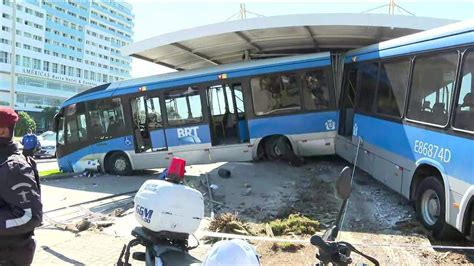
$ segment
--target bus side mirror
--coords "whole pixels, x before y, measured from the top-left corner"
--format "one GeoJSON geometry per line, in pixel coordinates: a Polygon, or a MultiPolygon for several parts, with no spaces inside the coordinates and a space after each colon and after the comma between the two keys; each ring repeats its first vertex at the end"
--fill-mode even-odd
{"type": "Polygon", "coordinates": [[[56,113],[56,115],[54,117],[53,127],[53,131],[58,132],[59,126],[59,122],[61,115],[60,113],[56,113]]]}

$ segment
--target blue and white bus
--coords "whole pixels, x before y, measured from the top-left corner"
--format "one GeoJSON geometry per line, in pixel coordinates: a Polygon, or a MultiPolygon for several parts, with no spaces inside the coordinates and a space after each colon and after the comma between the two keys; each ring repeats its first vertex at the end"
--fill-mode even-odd
{"type": "Polygon", "coordinates": [[[263,156],[274,159],[285,153],[305,155],[335,154],[334,142],[338,116],[336,108],[329,52],[309,55],[244,62],[111,83],[92,88],[73,97],[64,102],[55,120],[58,133],[57,155],[60,169],[65,172],[78,171],[99,166],[105,171],[122,175],[129,174],[134,170],[166,167],[173,156],[181,157],[191,164],[198,164],[222,161],[247,161],[263,156]]]}
{"type": "Polygon", "coordinates": [[[427,228],[432,230],[435,237],[443,238],[451,235],[454,228],[466,235],[474,236],[474,228],[472,223],[474,215],[474,140],[474,20],[464,22],[400,38],[348,52],[345,58],[344,77],[340,107],[340,124],[336,141],[336,153],[352,163],[360,140],[360,150],[357,165],[362,169],[392,189],[415,202],[418,217],[427,228]]]}

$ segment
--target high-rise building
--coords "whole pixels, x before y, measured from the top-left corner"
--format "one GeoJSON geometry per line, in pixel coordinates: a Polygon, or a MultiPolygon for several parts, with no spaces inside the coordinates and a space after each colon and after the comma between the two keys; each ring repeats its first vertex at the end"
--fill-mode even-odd
{"type": "Polygon", "coordinates": [[[123,46],[132,43],[134,17],[131,5],[122,1],[106,0],[77,1],[69,0],[27,0],[17,1],[14,8],[12,0],[0,0],[0,105],[10,105],[11,90],[12,34],[14,26],[16,30],[15,40],[16,44],[15,51],[15,109],[19,111],[27,111],[34,117],[40,128],[46,126],[45,121],[41,121],[41,112],[44,108],[57,106],[66,99],[88,88],[104,83],[130,78],[131,58],[121,55],[119,49],[123,46]],[[13,16],[17,17],[15,27],[13,23],[13,16]]]}

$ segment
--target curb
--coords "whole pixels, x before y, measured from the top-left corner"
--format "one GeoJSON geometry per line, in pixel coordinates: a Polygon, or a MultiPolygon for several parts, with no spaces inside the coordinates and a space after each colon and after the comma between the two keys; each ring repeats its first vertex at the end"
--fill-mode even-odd
{"type": "Polygon", "coordinates": [[[71,178],[78,173],[62,173],[60,174],[51,175],[45,176],[40,176],[40,181],[58,180],[61,179],[71,178]]]}

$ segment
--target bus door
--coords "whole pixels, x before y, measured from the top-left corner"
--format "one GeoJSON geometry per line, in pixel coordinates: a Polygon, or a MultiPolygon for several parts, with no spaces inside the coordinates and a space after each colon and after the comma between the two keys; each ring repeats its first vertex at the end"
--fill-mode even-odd
{"type": "Polygon", "coordinates": [[[353,132],[353,123],[355,110],[355,106],[357,78],[357,69],[354,67],[350,67],[345,70],[345,80],[342,94],[340,113],[340,118],[339,135],[346,137],[351,139],[353,132]]]}
{"type": "Polygon", "coordinates": [[[205,110],[205,95],[204,91],[195,86],[190,86],[182,88],[164,91],[164,98],[166,117],[166,130],[165,130],[168,148],[169,157],[175,156],[185,159],[188,164],[201,164],[210,162],[210,153],[211,141],[209,125],[206,118],[203,114],[205,110]]]}
{"type": "MultiPolygon", "coordinates": [[[[163,122],[160,105],[159,97],[147,96],[140,96],[131,100],[132,117],[133,125],[133,130],[135,141],[135,150],[136,154],[147,154],[153,152],[165,151],[168,149],[167,142],[163,126],[163,122]]],[[[156,160],[161,158],[158,158],[155,155],[152,157],[148,157],[150,161],[145,157],[141,158],[134,164],[140,164],[156,166],[161,164],[156,160]]],[[[163,153],[163,160],[166,156],[166,153],[163,153]]]]}
{"type": "Polygon", "coordinates": [[[209,110],[212,146],[211,151],[211,156],[213,161],[244,160],[248,160],[252,157],[247,158],[247,152],[251,156],[248,145],[249,139],[248,123],[245,114],[245,110],[243,98],[242,87],[238,82],[233,84],[225,84],[208,87],[207,92],[207,101],[209,110]]]}

